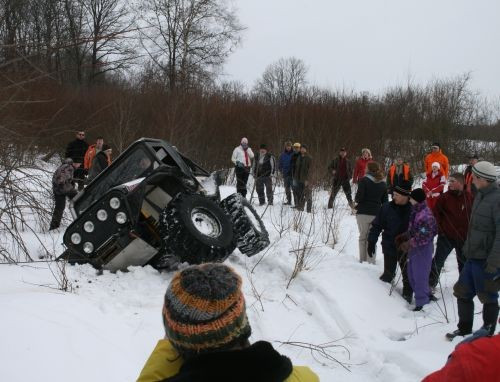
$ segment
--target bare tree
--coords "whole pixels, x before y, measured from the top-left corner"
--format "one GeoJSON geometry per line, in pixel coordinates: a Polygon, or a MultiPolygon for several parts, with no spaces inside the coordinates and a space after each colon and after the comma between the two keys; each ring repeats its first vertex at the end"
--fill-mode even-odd
{"type": "Polygon", "coordinates": [[[288,105],[296,101],[301,93],[304,89],[307,82],[306,79],[308,69],[302,60],[294,57],[280,59],[276,62],[269,65],[265,70],[261,79],[257,81],[254,91],[271,104],[288,105]]]}
{"type": "Polygon", "coordinates": [[[145,24],[141,30],[141,42],[151,59],[162,71],[170,89],[187,88],[207,81],[212,78],[214,74],[240,41],[240,32],[244,29],[238,20],[235,10],[231,8],[225,0],[145,0],[141,7],[141,24],[145,24]]]}
{"type": "Polygon", "coordinates": [[[81,6],[86,12],[86,27],[90,42],[90,71],[88,81],[90,84],[99,76],[110,71],[115,71],[124,68],[129,64],[134,52],[132,47],[128,42],[126,38],[134,22],[133,19],[125,20],[129,13],[129,8],[127,3],[120,0],[79,0],[81,6]]]}

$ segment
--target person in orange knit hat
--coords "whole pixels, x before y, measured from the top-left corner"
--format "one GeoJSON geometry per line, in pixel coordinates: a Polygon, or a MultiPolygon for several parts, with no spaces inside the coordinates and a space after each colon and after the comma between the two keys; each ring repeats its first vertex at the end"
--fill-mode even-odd
{"type": "Polygon", "coordinates": [[[432,164],[435,162],[439,163],[442,172],[446,179],[448,178],[449,174],[449,162],[447,156],[443,154],[439,142],[432,143],[431,150],[433,151],[426,156],[424,162],[426,175],[432,172],[432,164]]]}
{"type": "Polygon", "coordinates": [[[166,334],[165,339],[160,340],[145,365],[139,377],[138,382],[162,381],[167,382],[227,382],[231,381],[248,382],[318,382],[318,378],[309,368],[293,366],[290,360],[276,351],[269,342],[261,341],[250,344],[251,328],[247,317],[244,297],[241,288],[242,278],[226,265],[208,263],[189,267],[175,274],[165,294],[162,316],[166,334]]]}

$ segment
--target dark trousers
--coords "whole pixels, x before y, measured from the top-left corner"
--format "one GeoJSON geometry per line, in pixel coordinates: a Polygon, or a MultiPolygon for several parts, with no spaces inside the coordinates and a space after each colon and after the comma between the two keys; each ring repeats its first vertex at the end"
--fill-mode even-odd
{"type": "Polygon", "coordinates": [[[302,211],[303,210],[305,205],[307,206],[307,212],[311,212],[312,208],[312,192],[310,187],[305,185],[305,183],[299,182],[297,182],[297,196],[298,198],[297,209],[302,211]]]}
{"type": "Polygon", "coordinates": [[[261,205],[265,203],[265,197],[267,194],[267,199],[269,204],[273,204],[273,197],[272,180],[270,176],[261,176],[256,178],[256,191],[258,196],[259,202],[261,205]],[[264,191],[264,187],[265,189],[265,194],[264,191]]]}
{"type": "Polygon", "coordinates": [[[237,193],[239,193],[244,197],[246,197],[247,191],[247,183],[249,176],[249,170],[245,168],[239,167],[235,167],[235,173],[237,181],[237,187],[236,185],[237,193]]]}
{"type": "Polygon", "coordinates": [[[78,190],[82,190],[84,188],[85,178],[87,172],[83,167],[83,162],[80,167],[74,170],[74,179],[76,183],[78,186],[78,190]]]}
{"type": "Polygon", "coordinates": [[[74,191],[66,195],[53,194],[55,204],[53,213],[52,218],[49,229],[50,230],[59,228],[62,218],[66,205],[66,197],[70,198],[70,199],[74,197],[78,192],[74,191]]]}
{"type": "Polygon", "coordinates": [[[352,200],[351,189],[350,183],[348,178],[342,180],[338,179],[335,179],[332,188],[330,196],[328,202],[328,208],[333,208],[333,204],[337,194],[339,191],[341,187],[342,187],[347,199],[350,206],[352,206],[353,202],[352,200]]]}
{"type": "Polygon", "coordinates": [[[463,268],[466,259],[463,254],[462,249],[464,243],[460,241],[449,239],[445,236],[440,233],[438,236],[435,255],[432,261],[431,270],[429,278],[429,286],[434,287],[438,284],[440,273],[442,269],[447,258],[453,249],[455,249],[457,261],[459,272],[461,272],[463,268]]]}
{"type": "Polygon", "coordinates": [[[390,282],[394,279],[398,263],[400,268],[402,276],[403,286],[403,296],[412,296],[413,292],[409,279],[408,275],[407,264],[407,254],[397,250],[393,249],[383,248],[384,262],[384,272],[381,278],[383,281],[390,282]]]}
{"type": "Polygon", "coordinates": [[[291,175],[285,175],[283,176],[285,191],[286,199],[286,203],[290,205],[292,201],[291,190],[293,186],[293,179],[291,175]]]}
{"type": "Polygon", "coordinates": [[[458,329],[465,333],[470,333],[473,327],[474,307],[473,298],[477,295],[480,301],[483,305],[483,321],[484,327],[488,327],[492,335],[494,332],[499,313],[498,298],[498,278],[495,283],[494,279],[500,277],[500,271],[497,270],[496,274],[485,273],[486,259],[468,259],[465,263],[458,280],[454,287],[454,294],[457,298],[458,316],[459,316],[458,329]]]}
{"type": "Polygon", "coordinates": [[[298,206],[299,204],[300,197],[298,191],[298,183],[294,178],[292,181],[292,189],[294,201],[295,206],[298,206]]]}

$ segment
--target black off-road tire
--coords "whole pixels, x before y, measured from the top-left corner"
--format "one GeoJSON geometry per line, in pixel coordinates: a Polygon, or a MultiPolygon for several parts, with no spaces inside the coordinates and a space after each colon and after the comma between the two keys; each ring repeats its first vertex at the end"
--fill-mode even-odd
{"type": "Polygon", "coordinates": [[[233,223],[233,232],[235,244],[242,253],[250,257],[258,253],[267,247],[270,243],[268,233],[262,220],[246,198],[240,194],[236,193],[229,196],[220,203],[222,207],[233,223]]]}
{"type": "Polygon", "coordinates": [[[163,245],[161,251],[149,262],[153,267],[160,269],[168,267],[178,259],[179,262],[187,262],[191,264],[198,264],[208,262],[223,262],[234,250],[232,226],[230,220],[218,204],[206,197],[196,194],[185,194],[181,193],[174,198],[160,215],[159,226],[159,233],[163,240],[163,245]],[[201,226],[210,228],[205,231],[201,230],[201,226]]]}

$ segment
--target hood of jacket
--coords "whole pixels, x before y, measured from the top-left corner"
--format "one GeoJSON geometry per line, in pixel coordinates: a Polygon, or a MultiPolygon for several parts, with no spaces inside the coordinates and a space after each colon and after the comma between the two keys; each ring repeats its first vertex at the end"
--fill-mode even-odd
{"type": "Polygon", "coordinates": [[[269,342],[259,341],[244,349],[203,354],[185,361],[178,374],[163,381],[166,382],[231,382],[235,381],[242,382],[284,382],[292,372],[293,368],[292,364],[289,358],[278,353],[269,342]]]}

